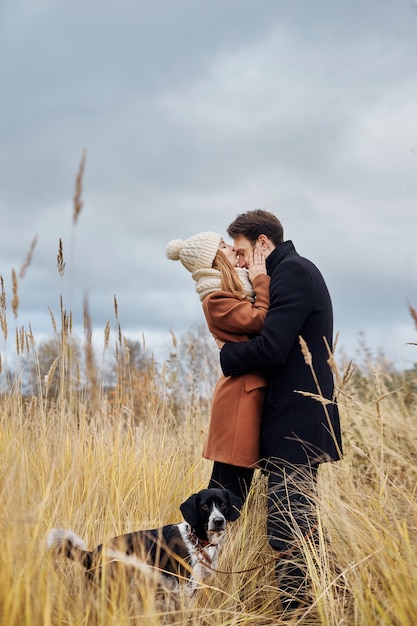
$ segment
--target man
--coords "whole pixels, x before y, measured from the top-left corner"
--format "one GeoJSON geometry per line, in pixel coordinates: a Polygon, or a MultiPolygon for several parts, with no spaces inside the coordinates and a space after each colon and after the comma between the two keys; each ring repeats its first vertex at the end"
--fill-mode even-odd
{"type": "Polygon", "coordinates": [[[248,341],[221,343],[220,361],[224,376],[239,376],[256,369],[268,376],[268,389],[261,426],[261,442],[262,466],[268,474],[268,509],[267,532],[270,545],[282,555],[277,561],[277,583],[282,595],[283,607],[294,608],[306,600],[306,580],[299,543],[302,537],[314,537],[316,522],[316,493],[317,471],[320,463],[341,459],[342,449],[338,409],[333,397],[333,376],[328,364],[329,350],[332,346],[333,316],[331,300],[322,275],[313,263],[298,255],[291,241],[284,241],[282,225],[275,215],[260,209],[238,215],[226,231],[233,241],[241,266],[250,267],[254,250],[259,250],[266,259],[267,272],[270,277],[270,307],[261,333],[248,341]]]}

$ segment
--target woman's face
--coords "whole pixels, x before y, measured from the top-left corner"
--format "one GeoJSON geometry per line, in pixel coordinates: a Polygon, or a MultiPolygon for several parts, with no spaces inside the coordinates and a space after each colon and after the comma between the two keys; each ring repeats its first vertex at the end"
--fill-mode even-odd
{"type": "Polygon", "coordinates": [[[219,250],[221,250],[228,260],[232,265],[234,267],[238,266],[238,256],[234,249],[232,245],[228,244],[227,244],[222,240],[219,246],[219,250]]]}

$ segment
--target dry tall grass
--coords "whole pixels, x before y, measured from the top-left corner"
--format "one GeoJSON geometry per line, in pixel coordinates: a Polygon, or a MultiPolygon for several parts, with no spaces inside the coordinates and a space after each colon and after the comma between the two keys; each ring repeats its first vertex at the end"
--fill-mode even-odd
{"type": "MultiPolygon", "coordinates": [[[[205,485],[212,465],[201,458],[202,440],[208,417],[208,406],[197,399],[179,405],[172,402],[175,381],[167,390],[164,377],[150,367],[139,380],[128,376],[125,364],[118,362],[119,383],[111,395],[102,386],[96,363],[90,353],[89,319],[86,312],[86,368],[83,385],[74,385],[69,369],[59,362],[68,358],[70,326],[65,321],[57,367],[62,377],[57,398],[50,400],[43,380],[37,386],[44,391],[33,397],[22,396],[18,372],[0,398],[1,448],[0,622],[9,626],[34,625],[185,624],[224,625],[280,623],[279,596],[274,584],[272,556],[265,539],[264,481],[258,476],[240,521],[231,529],[229,543],[219,567],[211,588],[203,588],[191,605],[182,596],[180,606],[159,606],[151,589],[142,586],[141,593],[118,589],[118,598],[86,592],[81,568],[64,560],[55,565],[45,554],[45,536],[49,528],[59,525],[73,529],[94,545],[113,535],[135,529],[179,521],[178,505],[191,493],[205,485]],[[140,395],[140,415],[134,412],[140,395]]],[[[303,548],[313,582],[313,606],[293,621],[302,624],[414,624],[417,616],[417,508],[415,494],[417,479],[416,400],[400,388],[391,392],[392,379],[379,363],[367,377],[351,378],[339,395],[346,455],[342,462],[320,468],[321,554],[306,540],[303,548]]],[[[24,349],[37,350],[34,339],[24,349]]],[[[127,358],[121,350],[115,358],[127,358]]]]}
{"type": "MultiPolygon", "coordinates": [[[[11,378],[8,371],[8,329],[4,283],[1,278],[0,323],[4,343],[1,355],[0,436],[1,481],[0,488],[0,622],[8,626],[72,626],[86,624],[94,626],[183,624],[205,626],[276,625],[282,622],[279,594],[275,586],[273,556],[265,540],[264,477],[258,475],[240,520],[231,527],[229,541],[211,586],[202,587],[191,604],[182,593],[178,603],[160,604],[150,586],[111,589],[109,594],[87,591],[81,567],[66,560],[52,562],[45,552],[46,531],[57,525],[74,529],[93,546],[110,536],[140,528],[153,527],[180,520],[179,505],[189,494],[205,486],[212,466],[200,456],[209,407],[196,393],[185,393],[172,369],[161,372],[151,360],[142,373],[129,369],[127,344],[119,326],[115,359],[117,383],[110,392],[105,386],[91,344],[91,323],[86,302],[84,313],[85,337],[83,358],[73,350],[71,316],[65,312],[61,299],[61,329],[52,320],[60,350],[46,378],[37,369],[36,395],[22,395],[22,375],[18,367],[11,378]],[[51,396],[51,378],[60,376],[55,396],[51,396]]],[[[415,377],[402,387],[382,362],[374,362],[365,376],[344,376],[337,372],[339,399],[344,436],[345,458],[341,463],[324,465],[320,471],[320,551],[305,539],[302,547],[312,580],[312,606],[292,619],[293,624],[414,626],[417,619],[417,434],[415,377]]],[[[16,328],[17,364],[23,353],[36,355],[37,345],[31,331],[16,328]]],[[[18,313],[18,283],[13,273],[13,314],[18,313]]],[[[108,324],[104,330],[106,351],[110,333],[108,324]]],[[[62,241],[59,266],[63,273],[62,241]]]]}

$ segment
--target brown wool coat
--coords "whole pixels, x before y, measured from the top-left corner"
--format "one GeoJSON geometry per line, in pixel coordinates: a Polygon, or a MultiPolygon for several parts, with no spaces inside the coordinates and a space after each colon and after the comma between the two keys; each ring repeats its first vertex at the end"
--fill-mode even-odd
{"type": "MultiPolygon", "coordinates": [[[[222,374],[213,393],[210,422],[203,452],[204,458],[243,467],[251,467],[256,465],[260,457],[259,450],[260,428],[267,382],[265,378],[255,371],[238,377],[226,377],[222,374]]],[[[262,328],[269,305],[269,294],[270,278],[264,274],[254,279],[253,286],[257,299],[254,304],[247,300],[241,301],[228,292],[218,291],[210,293],[203,301],[203,309],[210,332],[215,338],[228,342],[246,341],[250,337],[258,334],[262,328]]]]}

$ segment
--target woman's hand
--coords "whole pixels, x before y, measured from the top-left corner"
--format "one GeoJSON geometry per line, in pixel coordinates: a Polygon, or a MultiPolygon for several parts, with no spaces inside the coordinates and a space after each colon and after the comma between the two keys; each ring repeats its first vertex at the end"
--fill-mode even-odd
{"type": "Polygon", "coordinates": [[[266,267],[266,260],[264,256],[260,250],[255,249],[249,254],[248,270],[249,278],[251,282],[258,276],[267,274],[266,267]]]}

